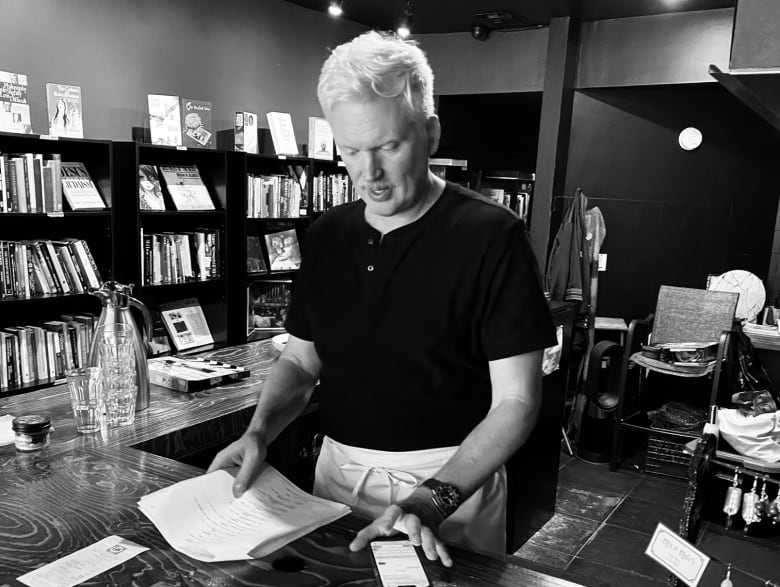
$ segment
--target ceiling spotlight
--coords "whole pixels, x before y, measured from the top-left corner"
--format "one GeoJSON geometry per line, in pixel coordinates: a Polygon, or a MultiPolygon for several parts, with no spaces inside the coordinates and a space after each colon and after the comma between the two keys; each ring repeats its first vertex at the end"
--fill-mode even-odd
{"type": "Polygon", "coordinates": [[[403,13],[403,16],[400,24],[395,33],[401,38],[407,38],[411,33],[411,25],[413,17],[414,0],[407,0],[406,7],[403,13]]]}
{"type": "Polygon", "coordinates": [[[343,14],[342,4],[343,0],[331,0],[328,9],[330,15],[335,17],[339,17],[343,14]]]}

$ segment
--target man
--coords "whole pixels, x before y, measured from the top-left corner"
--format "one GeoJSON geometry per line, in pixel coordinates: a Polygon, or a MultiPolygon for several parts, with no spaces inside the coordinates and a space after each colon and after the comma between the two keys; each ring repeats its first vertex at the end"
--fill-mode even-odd
{"type": "Polygon", "coordinates": [[[254,416],[244,436],[217,455],[209,470],[240,464],[233,492],[239,495],[258,475],[269,443],[305,408],[316,381],[321,382],[320,416],[325,436],[315,475],[315,494],[349,504],[355,512],[375,519],[355,537],[349,548],[359,550],[375,538],[401,530],[433,560],[452,565],[445,541],[503,556],[505,545],[506,477],[503,464],[531,433],[539,408],[542,349],[555,343],[554,331],[522,220],[508,210],[484,197],[436,177],[427,166],[439,143],[440,128],[433,104],[433,74],[422,51],[413,43],[370,31],[335,49],[322,68],[317,95],[360,200],[328,211],[308,229],[302,262],[286,325],[290,340],[265,384],[254,416]]]}

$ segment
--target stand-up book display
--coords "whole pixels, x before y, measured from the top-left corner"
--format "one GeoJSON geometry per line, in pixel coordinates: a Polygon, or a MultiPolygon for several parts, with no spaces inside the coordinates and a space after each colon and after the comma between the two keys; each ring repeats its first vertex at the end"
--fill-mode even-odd
{"type": "Polygon", "coordinates": [[[294,270],[299,269],[301,262],[301,255],[295,228],[282,231],[266,234],[265,238],[268,252],[270,269],[271,271],[294,270]]]}
{"type": "Polygon", "coordinates": [[[155,165],[141,164],[138,166],[139,184],[139,209],[146,211],[163,211],[166,209],[159,176],[155,165]]]}
{"type": "Polygon", "coordinates": [[[326,119],[318,117],[309,117],[309,145],[308,143],[309,156],[316,159],[330,160],[334,160],[334,140],[331,127],[326,119]]]}
{"type": "Polygon", "coordinates": [[[84,210],[105,209],[106,206],[95,184],[91,178],[85,165],[80,162],[63,162],[60,164],[61,174],[62,190],[65,198],[72,211],[84,210]]]}
{"type": "Polygon", "coordinates": [[[150,135],[152,144],[159,145],[180,146],[182,139],[179,96],[147,94],[150,135]]]}
{"type": "Polygon", "coordinates": [[[257,114],[249,112],[235,112],[234,135],[234,147],[236,151],[255,154],[258,154],[258,137],[257,114]]]}
{"type": "Polygon", "coordinates": [[[80,86],[51,83],[47,83],[46,87],[49,127],[49,136],[83,138],[82,107],[82,98],[80,86]]]}
{"type": "Polygon", "coordinates": [[[299,153],[298,149],[291,117],[290,113],[274,112],[267,112],[267,119],[269,126],[276,155],[286,155],[297,156],[299,153]]]}
{"type": "Polygon", "coordinates": [[[206,148],[212,149],[216,147],[213,140],[212,112],[212,102],[208,101],[182,98],[180,107],[182,136],[182,144],[187,147],[206,148]]]}
{"type": "Polygon", "coordinates": [[[202,309],[197,299],[189,298],[179,301],[160,304],[159,309],[163,323],[177,351],[185,350],[213,344],[214,340],[202,309]]]}
{"type": "Polygon", "coordinates": [[[15,133],[31,134],[32,130],[30,114],[30,107],[28,101],[28,82],[25,74],[0,71],[0,131],[15,133]]]}
{"type": "Polygon", "coordinates": [[[177,210],[181,211],[194,210],[214,210],[215,207],[208,190],[201,177],[197,167],[193,165],[181,165],[179,166],[160,166],[159,169],[167,190],[177,210]]]}

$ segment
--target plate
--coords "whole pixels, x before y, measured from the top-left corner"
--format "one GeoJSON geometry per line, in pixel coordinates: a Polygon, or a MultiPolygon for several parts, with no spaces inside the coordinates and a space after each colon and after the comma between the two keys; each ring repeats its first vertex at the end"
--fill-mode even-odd
{"type": "Polygon", "coordinates": [[[766,294],[764,286],[760,278],[745,270],[731,270],[712,278],[707,289],[716,291],[735,292],[739,294],[735,315],[737,319],[745,319],[752,322],[763,308],[766,300],[766,294]]]}

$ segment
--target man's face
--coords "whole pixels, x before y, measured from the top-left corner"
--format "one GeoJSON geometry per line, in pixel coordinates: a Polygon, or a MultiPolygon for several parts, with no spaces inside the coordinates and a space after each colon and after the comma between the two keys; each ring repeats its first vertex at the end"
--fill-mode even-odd
{"type": "Polygon", "coordinates": [[[407,106],[398,99],[375,98],[363,100],[359,99],[335,103],[328,118],[343,160],[359,195],[365,201],[367,217],[375,216],[388,217],[410,215],[412,220],[416,218],[414,209],[425,200],[428,183],[428,158],[438,146],[439,128],[437,117],[433,116],[426,121],[415,120],[407,106]]]}

